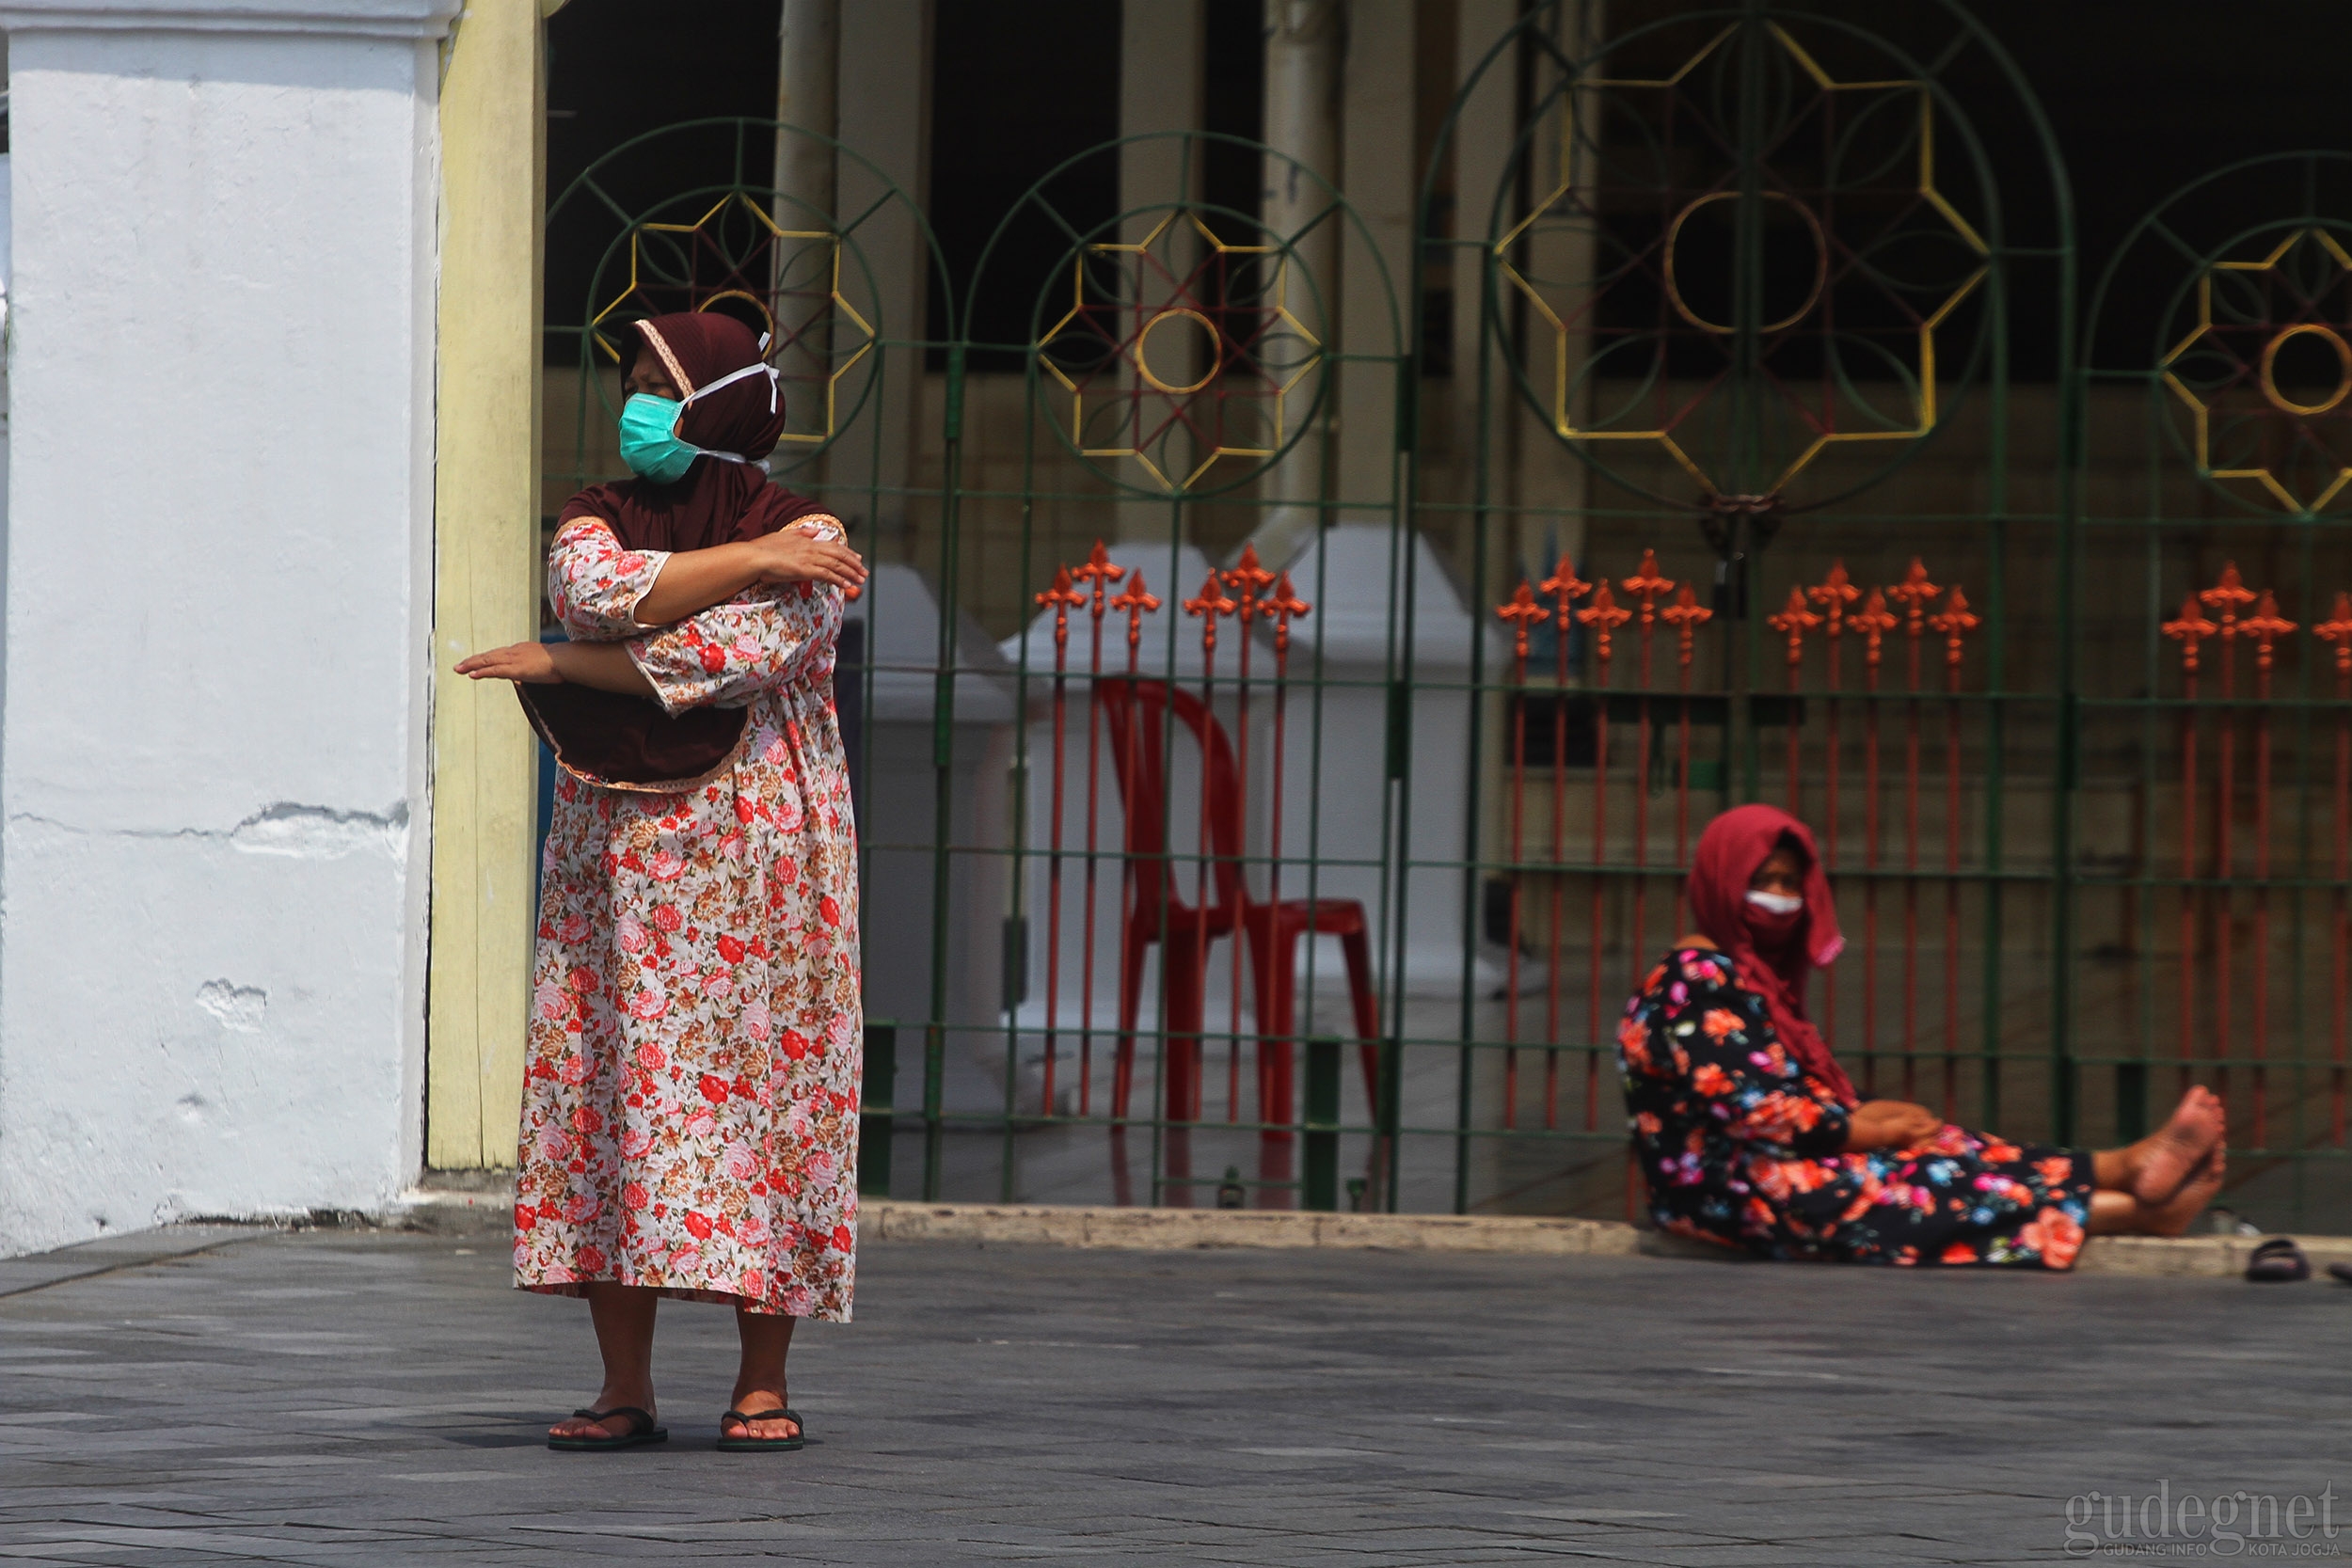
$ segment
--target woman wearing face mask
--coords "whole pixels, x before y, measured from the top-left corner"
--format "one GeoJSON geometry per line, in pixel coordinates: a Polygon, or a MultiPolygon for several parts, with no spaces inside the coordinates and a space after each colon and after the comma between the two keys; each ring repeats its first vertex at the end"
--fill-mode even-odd
{"type": "Polygon", "coordinates": [[[830,681],[845,597],[866,575],[835,517],[769,481],[761,464],[784,427],[783,400],[752,329],[715,313],[643,320],[624,333],[622,455],[639,478],[587,488],[564,506],[548,561],[548,592],[571,641],[519,643],[466,658],[459,673],[511,681],[562,768],[544,863],[516,1189],[515,1261],[518,1287],[588,1299],[604,1367],[596,1402],[550,1429],[551,1448],[612,1449],[662,1441],[650,1368],[656,1305],[661,1295],[733,1306],[742,1352],[719,1445],[733,1449],[800,1448],[801,1421],[787,1406],[785,1360],[797,1317],[847,1321],[852,1293],[861,1028],[854,827],[830,681]]]}
{"type": "Polygon", "coordinates": [[[1683,937],[1629,1004],[1617,1036],[1632,1133],[1656,1223],[1665,1230],[1772,1257],[1911,1264],[1994,1264],[2069,1268],[2087,1232],[2180,1235],[2218,1189],[2224,1170],[2222,1106],[2206,1089],[2191,1088],[2162,1131],[2123,1149],[2095,1151],[2018,1144],[1947,1123],[1925,1105],[1860,1099],[1804,1010],[1806,976],[1834,960],[1843,944],[1812,835],[1796,818],[1767,805],[1746,805],[1721,816],[1704,832],[1687,888],[1698,932],[1683,937]]]}

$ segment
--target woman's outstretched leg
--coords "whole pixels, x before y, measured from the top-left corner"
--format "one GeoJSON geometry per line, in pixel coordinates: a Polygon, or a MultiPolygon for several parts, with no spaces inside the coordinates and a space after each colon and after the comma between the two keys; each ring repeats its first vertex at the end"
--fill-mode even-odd
{"type": "MultiPolygon", "coordinates": [[[[584,1285],[604,1368],[604,1382],[591,1408],[607,1411],[632,1406],[652,1415],[657,1409],[650,1368],[658,1297],[656,1290],[605,1281],[584,1285]]],[[[570,1417],[549,1428],[549,1436],[595,1438],[628,1435],[634,1423],[630,1418],[617,1417],[603,1424],[570,1417]]]]}
{"type": "Polygon", "coordinates": [[[787,1315],[748,1312],[739,1308],[736,1315],[742,1355],[729,1409],[755,1418],[723,1421],[722,1436],[733,1438],[782,1439],[801,1434],[798,1421],[781,1418],[758,1418],[761,1412],[780,1412],[787,1403],[786,1365],[796,1319],[787,1315]]]}
{"type": "Polygon", "coordinates": [[[2222,1143],[2226,1132],[2223,1108],[2218,1099],[2200,1085],[2186,1091],[2165,1126],[2150,1136],[2122,1148],[2093,1153],[2094,1180],[2097,1188],[2126,1195],[2153,1209],[2165,1208],[2200,1173],[2207,1154],[2222,1143]]]}

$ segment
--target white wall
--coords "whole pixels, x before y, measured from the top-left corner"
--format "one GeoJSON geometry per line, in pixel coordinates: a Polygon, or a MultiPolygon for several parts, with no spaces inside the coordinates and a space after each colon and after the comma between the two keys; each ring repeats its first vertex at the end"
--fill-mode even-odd
{"type": "Polygon", "coordinates": [[[0,1250],[24,1251],[188,1215],[385,1206],[420,1166],[431,515],[431,356],[436,44],[456,0],[178,0],[167,12],[76,0],[0,0],[12,40],[13,265],[5,688],[0,730],[0,1250]]]}

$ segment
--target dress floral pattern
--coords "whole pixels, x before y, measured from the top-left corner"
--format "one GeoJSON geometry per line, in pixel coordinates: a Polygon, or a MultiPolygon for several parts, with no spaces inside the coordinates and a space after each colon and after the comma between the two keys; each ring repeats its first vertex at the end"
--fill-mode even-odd
{"type": "Polygon", "coordinates": [[[1763,999],[1739,984],[1729,958],[1707,948],[1684,948],[1668,955],[1629,1004],[1617,1037],[1632,1134],[1657,1225],[1669,1231],[1778,1258],[1917,1264],[1988,1264],[2069,1269],[2081,1247],[2092,1180],[2088,1151],[2012,1143],[1947,1124],[1925,1143],[1899,1150],[1844,1152],[1850,1113],[1837,1097],[1802,1069],[1778,1040],[1763,999]]]}
{"type": "MultiPolygon", "coordinates": [[[[756,591],[651,632],[632,617],[668,556],[625,549],[602,521],[580,517],[558,532],[548,564],[549,597],[571,639],[623,641],[669,712],[705,705],[748,708],[744,741],[730,768],[683,794],[605,788],[568,772],[560,777],[545,856],[517,1177],[515,1266],[520,1288],[565,1295],[605,1279],[766,1312],[846,1321],[850,1317],[856,1229],[856,1137],[862,1048],[854,826],[830,680],[845,600],[838,589],[803,583],[756,591]]],[[[819,515],[793,524],[818,537],[840,537],[836,520],[819,515]]]]}

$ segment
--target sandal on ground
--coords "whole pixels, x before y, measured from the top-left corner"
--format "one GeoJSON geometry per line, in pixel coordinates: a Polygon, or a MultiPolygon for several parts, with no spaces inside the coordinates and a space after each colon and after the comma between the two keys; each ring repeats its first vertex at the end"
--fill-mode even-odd
{"type": "Polygon", "coordinates": [[[574,1418],[601,1424],[614,1418],[629,1418],[630,1429],[622,1434],[600,1437],[550,1435],[547,1443],[550,1449],[562,1450],[601,1450],[619,1449],[665,1442],[668,1436],[666,1429],[656,1425],[652,1416],[642,1408],[622,1406],[602,1411],[581,1408],[572,1413],[574,1418]]]}
{"type": "Polygon", "coordinates": [[[723,1433],[715,1446],[722,1451],[795,1450],[803,1448],[806,1440],[804,1424],[797,1412],[787,1407],[748,1413],[732,1409],[725,1412],[722,1421],[739,1421],[748,1429],[755,1421],[790,1419],[801,1429],[788,1437],[727,1436],[723,1433]]]}
{"type": "Polygon", "coordinates": [[[2304,1253],[2291,1239],[2280,1237],[2263,1242],[2250,1253],[2244,1277],[2250,1282],[2300,1282],[2312,1276],[2310,1263],[2304,1253]]]}
{"type": "Polygon", "coordinates": [[[2338,1280],[2352,1285],[2352,1264],[2342,1262],[2332,1262],[2326,1267],[2328,1275],[2338,1280]]]}

